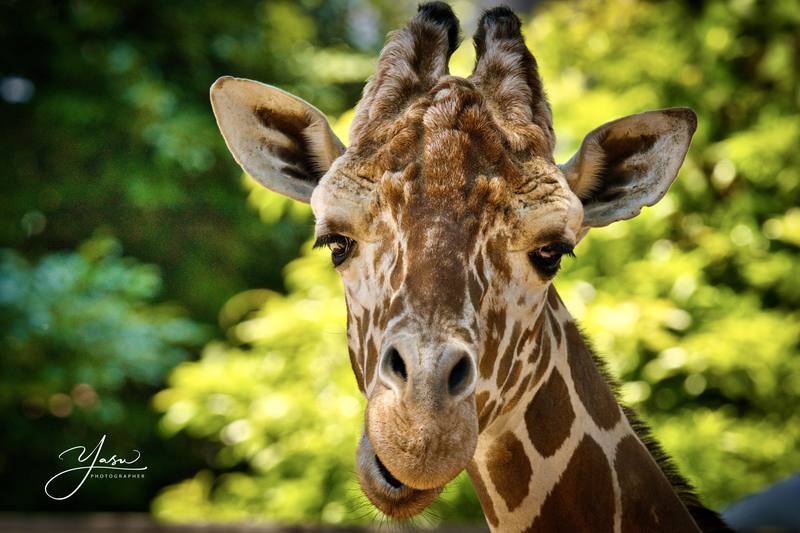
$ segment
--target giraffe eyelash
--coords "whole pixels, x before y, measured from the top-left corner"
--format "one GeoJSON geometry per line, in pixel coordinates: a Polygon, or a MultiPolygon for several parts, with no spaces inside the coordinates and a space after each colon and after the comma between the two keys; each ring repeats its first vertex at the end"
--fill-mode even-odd
{"type": "Polygon", "coordinates": [[[571,257],[575,257],[572,244],[561,241],[556,241],[531,252],[528,255],[529,260],[539,273],[546,278],[552,278],[560,269],[562,256],[566,255],[571,257]]]}
{"type": "Polygon", "coordinates": [[[337,234],[326,234],[317,238],[313,247],[316,248],[327,246],[331,252],[331,259],[334,267],[340,266],[349,256],[352,253],[355,243],[353,239],[337,234]]]}
{"type": "Polygon", "coordinates": [[[554,252],[559,254],[566,255],[572,258],[575,258],[574,248],[571,244],[564,242],[556,242],[544,247],[549,249],[548,251],[554,252]]]}
{"type": "Polygon", "coordinates": [[[322,248],[336,242],[340,242],[347,239],[347,238],[341,235],[335,234],[325,234],[317,237],[312,247],[313,249],[322,248]]]}

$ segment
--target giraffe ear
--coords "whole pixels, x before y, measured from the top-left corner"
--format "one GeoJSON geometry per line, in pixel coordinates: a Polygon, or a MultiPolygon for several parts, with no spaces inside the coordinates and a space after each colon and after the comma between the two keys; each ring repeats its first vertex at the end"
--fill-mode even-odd
{"type": "Polygon", "coordinates": [[[211,87],[210,94],[213,111],[228,148],[241,168],[268,189],[308,204],[315,186],[334,161],[345,149],[330,127],[323,113],[305,101],[277,88],[250,80],[226,76],[218,79],[211,87]]]}
{"type": "Polygon", "coordinates": [[[595,129],[586,136],[578,152],[566,163],[560,166],[571,189],[581,199],[584,209],[584,227],[598,227],[636,216],[644,206],[652,206],[663,197],[674,180],[684,159],[697,124],[696,114],[688,108],[673,108],[636,114],[607,123],[595,129]]]}

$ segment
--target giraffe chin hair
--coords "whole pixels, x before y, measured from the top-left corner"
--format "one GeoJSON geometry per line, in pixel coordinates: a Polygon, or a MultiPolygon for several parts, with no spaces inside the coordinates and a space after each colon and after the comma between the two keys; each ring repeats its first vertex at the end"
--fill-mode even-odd
{"type": "Polygon", "coordinates": [[[397,480],[383,464],[379,457],[375,453],[366,435],[362,435],[357,454],[357,471],[358,479],[364,493],[371,503],[381,512],[392,519],[401,520],[410,518],[420,513],[434,501],[441,491],[442,487],[421,490],[410,487],[397,480]]]}

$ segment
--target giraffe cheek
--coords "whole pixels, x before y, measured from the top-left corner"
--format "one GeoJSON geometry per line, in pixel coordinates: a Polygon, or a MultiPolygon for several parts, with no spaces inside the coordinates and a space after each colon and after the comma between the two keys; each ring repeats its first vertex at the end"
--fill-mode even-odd
{"type": "Polygon", "coordinates": [[[391,474],[404,484],[415,489],[430,489],[442,487],[459,474],[473,457],[477,442],[478,424],[473,394],[456,404],[435,408],[398,400],[392,390],[381,390],[370,399],[366,412],[366,433],[376,454],[391,474]]]}

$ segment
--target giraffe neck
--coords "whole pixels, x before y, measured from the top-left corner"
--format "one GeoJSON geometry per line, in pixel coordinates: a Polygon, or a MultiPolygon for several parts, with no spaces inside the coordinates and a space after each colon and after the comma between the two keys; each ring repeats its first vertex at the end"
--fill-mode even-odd
{"type": "Polygon", "coordinates": [[[554,289],[550,288],[547,297],[527,329],[533,337],[526,350],[522,345],[509,363],[501,361],[493,377],[498,385],[492,393],[480,393],[477,398],[481,429],[476,452],[468,470],[492,530],[505,532],[596,531],[699,531],[698,527],[658,465],[631,426],[572,319],[554,289]],[[512,381],[518,383],[517,388],[505,385],[512,381]]]}

